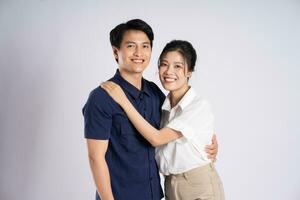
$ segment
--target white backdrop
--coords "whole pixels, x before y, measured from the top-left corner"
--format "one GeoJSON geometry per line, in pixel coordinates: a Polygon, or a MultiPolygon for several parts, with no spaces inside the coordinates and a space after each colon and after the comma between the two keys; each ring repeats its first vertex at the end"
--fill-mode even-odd
{"type": "Polygon", "coordinates": [[[87,1],[54,1],[47,0],[33,1],[0,0],[0,135],[0,200],[37,200],[70,199],[74,200],[93,199],[95,190],[88,164],[87,153],[83,132],[83,120],[81,109],[85,102],[90,91],[103,81],[111,77],[117,67],[112,55],[109,39],[109,31],[118,24],[133,18],[140,18],[152,25],[155,35],[154,45],[151,63],[145,73],[145,77],[155,81],[159,86],[156,67],[157,58],[164,45],[172,39],[184,39],[192,42],[199,55],[197,70],[193,76],[192,83],[200,93],[211,101],[216,118],[217,133],[220,149],[216,165],[224,183],[226,198],[230,200],[283,200],[300,200],[300,153],[299,149],[300,75],[300,29],[299,25],[300,13],[300,2],[296,0],[278,1],[243,1],[163,1],[123,1],[119,0],[87,1]]]}

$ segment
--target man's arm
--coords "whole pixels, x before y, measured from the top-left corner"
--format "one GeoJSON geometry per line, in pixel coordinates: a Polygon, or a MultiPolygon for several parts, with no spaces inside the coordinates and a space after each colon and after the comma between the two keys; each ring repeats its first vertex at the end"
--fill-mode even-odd
{"type": "Polygon", "coordinates": [[[110,178],[109,170],[105,159],[105,155],[107,150],[108,144],[108,140],[101,140],[87,139],[88,155],[91,169],[94,180],[98,193],[102,200],[113,200],[114,198],[112,192],[110,178]]]}

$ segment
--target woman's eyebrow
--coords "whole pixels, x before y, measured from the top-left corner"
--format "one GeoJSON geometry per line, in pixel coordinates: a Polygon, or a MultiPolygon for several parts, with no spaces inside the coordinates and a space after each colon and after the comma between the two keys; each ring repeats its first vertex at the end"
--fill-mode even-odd
{"type": "Polygon", "coordinates": [[[183,64],[181,65],[185,64],[182,62],[173,62],[176,64],[183,64]]]}

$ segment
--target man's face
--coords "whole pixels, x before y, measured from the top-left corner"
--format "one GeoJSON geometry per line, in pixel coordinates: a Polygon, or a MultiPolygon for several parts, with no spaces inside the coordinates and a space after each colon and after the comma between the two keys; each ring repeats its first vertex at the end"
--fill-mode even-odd
{"type": "Polygon", "coordinates": [[[134,74],[139,73],[141,74],[148,65],[150,60],[152,48],[151,50],[150,40],[144,32],[136,30],[130,30],[125,32],[124,36],[119,49],[115,47],[113,47],[114,55],[118,60],[119,66],[120,71],[122,71],[126,73],[134,74]]]}

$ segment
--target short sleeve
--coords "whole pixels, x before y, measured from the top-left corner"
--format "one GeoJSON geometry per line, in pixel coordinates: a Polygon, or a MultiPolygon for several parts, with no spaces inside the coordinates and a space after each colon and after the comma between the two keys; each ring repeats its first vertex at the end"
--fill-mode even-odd
{"type": "Polygon", "coordinates": [[[84,132],[85,138],[90,139],[108,140],[110,137],[111,128],[112,124],[112,110],[109,103],[110,100],[105,92],[100,88],[97,88],[91,92],[87,101],[82,110],[83,111],[84,121],[84,132]]]}
{"type": "Polygon", "coordinates": [[[211,111],[210,106],[210,105],[207,101],[198,99],[193,102],[182,110],[179,114],[165,126],[174,130],[179,131],[184,135],[184,137],[188,139],[201,138],[206,141],[206,140],[210,140],[214,130],[214,118],[211,111]]]}

